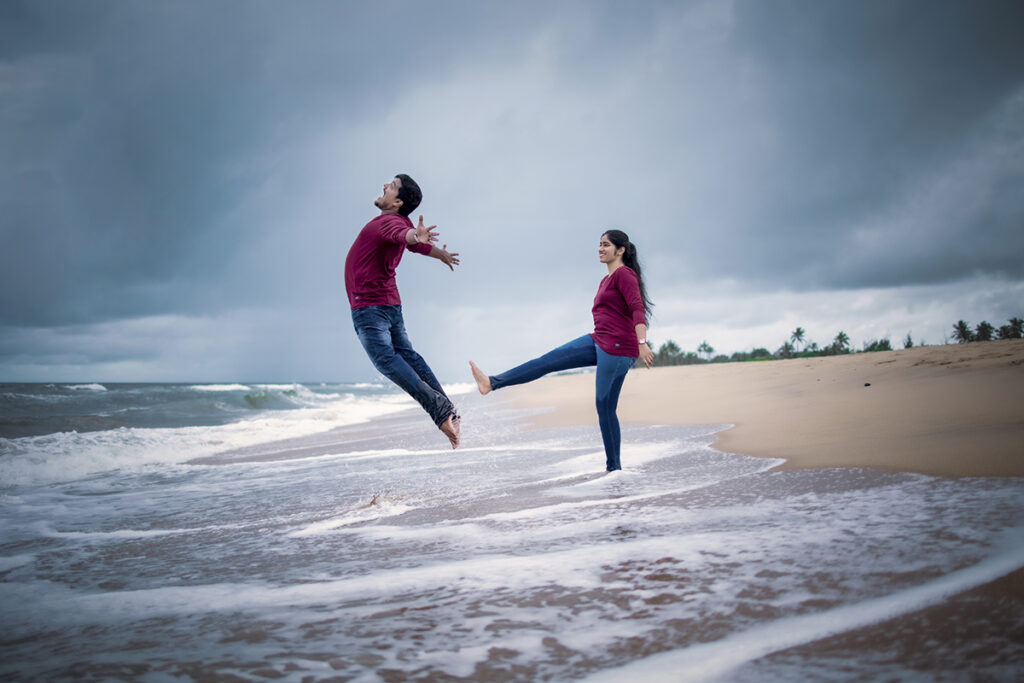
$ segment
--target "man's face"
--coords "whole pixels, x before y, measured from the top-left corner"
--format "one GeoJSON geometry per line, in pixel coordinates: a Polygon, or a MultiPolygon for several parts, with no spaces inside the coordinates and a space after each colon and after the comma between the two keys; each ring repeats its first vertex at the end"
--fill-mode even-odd
{"type": "Polygon", "coordinates": [[[396,177],[383,186],[383,194],[374,201],[375,205],[384,212],[397,212],[398,208],[402,205],[402,201],[398,197],[398,193],[401,186],[401,180],[396,177]]]}

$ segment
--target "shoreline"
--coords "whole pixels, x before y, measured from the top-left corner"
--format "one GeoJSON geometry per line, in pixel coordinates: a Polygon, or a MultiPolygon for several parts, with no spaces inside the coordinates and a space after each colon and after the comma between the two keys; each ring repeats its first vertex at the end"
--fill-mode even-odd
{"type": "MultiPolygon", "coordinates": [[[[950,477],[997,476],[1024,477],[1024,340],[1004,340],[812,358],[633,369],[626,378],[617,410],[621,422],[644,424],[706,424],[733,425],[720,432],[713,447],[726,452],[785,459],[782,469],[858,467],[950,477]]],[[[517,408],[554,408],[529,418],[528,424],[537,428],[595,424],[592,374],[550,376],[528,385],[510,387],[497,395],[517,408]]]]}
{"type": "MultiPolygon", "coordinates": [[[[814,358],[632,369],[625,381],[618,406],[620,422],[644,424],[723,424],[712,446],[719,451],[786,460],[776,468],[785,470],[856,467],[948,477],[1024,477],[1024,340],[1005,340],[814,358]]],[[[596,430],[592,373],[546,377],[529,385],[511,387],[498,394],[500,399],[518,408],[552,409],[527,418],[528,428],[545,428],[593,424],[596,430]]],[[[1024,605],[1024,567],[972,590],[1024,605]]]]}

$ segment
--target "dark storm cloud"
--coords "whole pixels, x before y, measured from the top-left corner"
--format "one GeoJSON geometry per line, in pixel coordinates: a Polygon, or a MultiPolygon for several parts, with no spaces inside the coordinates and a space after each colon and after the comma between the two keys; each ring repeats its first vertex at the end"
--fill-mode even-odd
{"type": "Polygon", "coordinates": [[[207,288],[220,277],[219,267],[268,226],[232,224],[225,219],[241,196],[271,176],[279,153],[325,125],[372,115],[372,110],[389,107],[417,68],[453,59],[450,43],[420,40],[422,25],[402,17],[402,3],[365,12],[348,3],[304,3],[298,12],[281,3],[5,2],[0,19],[0,66],[2,77],[0,211],[3,223],[0,235],[0,307],[8,323],[53,324],[205,308],[207,288]]]}
{"type": "Polygon", "coordinates": [[[980,270],[1017,278],[1024,274],[1024,263],[1013,255],[1024,253],[1024,193],[1012,191],[1024,181],[1024,165],[1004,153],[1020,152],[1024,134],[1024,41],[1020,40],[1024,6],[1016,2],[771,2],[739,3],[733,45],[755,63],[766,90],[765,109],[757,113],[774,124],[781,154],[752,159],[758,176],[745,178],[758,186],[736,189],[748,202],[730,236],[761,242],[768,250],[739,251],[738,267],[768,279],[801,286],[878,286],[957,280],[980,270]],[[972,213],[922,214],[931,224],[915,227],[913,215],[897,216],[900,206],[918,201],[940,202],[960,190],[985,193],[987,202],[972,213]],[[858,251],[850,238],[887,211],[892,219],[887,252],[858,251]],[[943,176],[957,173],[964,159],[984,155],[974,172],[991,175],[984,186],[972,186],[970,177],[958,177],[956,187],[943,176]]]}
{"type": "Polygon", "coordinates": [[[226,76],[224,63],[215,59],[201,35],[192,39],[192,51],[181,54],[185,38],[166,9],[155,25],[167,28],[158,32],[136,25],[129,6],[94,4],[88,16],[81,16],[84,5],[21,5],[21,20],[5,21],[4,45],[15,46],[16,53],[4,55],[9,106],[4,108],[4,148],[11,151],[3,182],[5,283],[4,312],[18,322],[48,322],[136,314],[152,302],[116,290],[116,284],[158,282],[184,261],[204,234],[203,220],[227,194],[213,169],[224,149],[232,146],[231,134],[244,138],[246,134],[199,115],[203,108],[217,109],[216,98],[232,96],[230,82],[218,93],[200,81],[204,70],[193,68],[207,62],[211,81],[226,76]]]}
{"type": "MultiPolygon", "coordinates": [[[[1004,281],[1016,286],[1024,275],[1024,43],[1018,36],[1024,5],[1018,2],[857,1],[529,2],[119,2],[115,1],[0,3],[0,365],[60,367],[54,358],[88,356],[78,365],[141,358],[157,343],[163,350],[154,376],[174,378],[178,347],[196,350],[214,380],[219,364],[246,376],[354,377],[369,370],[346,326],[340,266],[352,234],[373,214],[373,194],[392,172],[410,171],[425,187],[424,211],[465,259],[457,274],[439,276],[431,260],[406,259],[399,279],[420,344],[449,353],[457,326],[460,340],[489,345],[465,320],[514,334],[534,325],[585,326],[596,273],[593,246],[602,229],[624,227],[641,246],[655,298],[684,320],[687,292],[729,290],[718,302],[750,300],[787,291],[847,290],[1004,281]]],[[[725,311],[705,310],[701,315],[731,320],[725,311]]]]}

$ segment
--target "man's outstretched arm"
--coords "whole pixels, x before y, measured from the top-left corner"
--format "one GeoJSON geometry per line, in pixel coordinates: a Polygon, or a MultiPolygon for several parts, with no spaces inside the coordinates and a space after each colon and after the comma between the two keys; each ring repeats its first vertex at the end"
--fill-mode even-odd
{"type": "Polygon", "coordinates": [[[434,229],[438,226],[434,225],[428,227],[425,226],[423,216],[419,215],[418,225],[414,228],[406,232],[405,237],[406,244],[411,247],[420,244],[424,244],[431,245],[438,240],[438,233],[434,229]]]}
{"type": "Polygon", "coordinates": [[[429,256],[440,260],[454,272],[454,265],[459,265],[458,253],[451,253],[446,250],[446,243],[439,248],[433,245],[429,254],[429,256]]]}
{"type": "Polygon", "coordinates": [[[440,260],[453,271],[455,265],[459,265],[458,253],[451,253],[447,251],[445,243],[440,249],[433,244],[438,240],[438,233],[434,229],[437,225],[425,226],[422,214],[419,218],[417,227],[406,232],[406,241],[408,246],[412,247],[421,244],[430,245],[429,254],[416,248],[417,252],[440,260]]]}

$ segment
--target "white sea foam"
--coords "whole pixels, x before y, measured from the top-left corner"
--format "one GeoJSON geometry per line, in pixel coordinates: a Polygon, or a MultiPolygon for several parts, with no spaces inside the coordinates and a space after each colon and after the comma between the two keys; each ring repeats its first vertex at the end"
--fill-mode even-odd
{"type": "Polygon", "coordinates": [[[465,382],[461,383],[454,383],[441,385],[446,394],[450,396],[465,394],[477,390],[477,385],[474,383],[465,382]]]}
{"type": "MultiPolygon", "coordinates": [[[[578,589],[630,589],[630,584],[609,581],[603,568],[627,560],[673,556],[694,568],[716,561],[708,554],[728,549],[729,539],[713,534],[695,534],[589,546],[513,557],[505,553],[477,555],[470,559],[429,564],[403,569],[387,570],[354,577],[289,585],[219,583],[194,586],[172,586],[141,590],[98,593],[56,592],[34,599],[30,613],[61,624],[117,615],[121,618],[241,610],[257,610],[303,604],[314,605],[436,589],[440,586],[465,592],[512,591],[545,584],[578,589]]],[[[8,587],[0,585],[0,602],[8,587]]]]}
{"type": "MultiPolygon", "coordinates": [[[[618,474],[625,474],[676,454],[687,448],[691,444],[680,441],[668,441],[643,444],[623,444],[620,455],[621,461],[626,464],[627,471],[618,473],[608,473],[614,476],[618,474]]],[[[595,462],[604,462],[604,450],[585,453],[576,457],[560,461],[551,465],[549,469],[558,473],[556,477],[545,481],[555,481],[568,477],[576,477],[594,472],[595,462]]],[[[602,480],[594,480],[596,484],[602,480]]]]}
{"type": "Polygon", "coordinates": [[[318,521],[307,525],[303,528],[292,532],[287,535],[294,537],[308,536],[328,533],[345,526],[402,514],[416,507],[390,500],[385,497],[375,498],[373,502],[339,516],[318,521]]]}
{"type": "Polygon", "coordinates": [[[200,384],[191,386],[188,388],[197,391],[219,392],[234,391],[246,391],[251,390],[249,386],[241,384],[200,384]]]}
{"type": "Polygon", "coordinates": [[[545,519],[558,514],[573,512],[585,509],[618,505],[649,500],[676,493],[679,491],[674,489],[627,496],[618,495],[601,499],[576,502],[564,502],[546,506],[532,507],[512,512],[492,513],[480,518],[495,521],[522,521],[534,519],[545,519]]]}
{"type": "Polygon", "coordinates": [[[87,384],[64,385],[66,388],[76,391],[90,391],[103,392],[108,390],[104,385],[97,383],[91,383],[87,384]]]}
{"type": "Polygon", "coordinates": [[[168,428],[129,428],[85,433],[67,432],[13,439],[0,439],[0,487],[40,484],[68,481],[111,470],[138,471],[150,466],[182,463],[219,452],[271,441],[313,434],[344,425],[359,423],[408,408],[413,404],[408,397],[385,395],[378,397],[348,398],[326,402],[318,401],[315,408],[290,411],[278,411],[258,418],[220,426],[168,428]]]}
{"type": "Polygon", "coordinates": [[[458,524],[433,525],[426,527],[398,526],[388,526],[377,524],[346,530],[347,533],[359,535],[371,540],[426,541],[444,540],[458,544],[498,541],[501,545],[515,546],[521,538],[518,534],[503,532],[499,535],[492,529],[478,524],[466,523],[458,524]]]}
{"type": "Polygon", "coordinates": [[[61,531],[51,528],[45,531],[43,535],[55,538],[60,538],[86,540],[118,540],[155,538],[165,536],[205,532],[215,529],[236,529],[239,525],[222,525],[215,527],[207,527],[199,529],[121,529],[100,532],[96,531],[81,532],[75,531],[61,531]]]}

